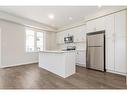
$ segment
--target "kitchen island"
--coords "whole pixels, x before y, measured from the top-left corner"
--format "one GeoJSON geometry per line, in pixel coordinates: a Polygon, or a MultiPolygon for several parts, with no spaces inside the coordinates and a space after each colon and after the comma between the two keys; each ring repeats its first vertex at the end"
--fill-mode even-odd
{"type": "Polygon", "coordinates": [[[65,78],[75,73],[75,51],[41,51],[39,54],[39,67],[40,67],[47,70],[60,76],[64,78],[65,78]]]}

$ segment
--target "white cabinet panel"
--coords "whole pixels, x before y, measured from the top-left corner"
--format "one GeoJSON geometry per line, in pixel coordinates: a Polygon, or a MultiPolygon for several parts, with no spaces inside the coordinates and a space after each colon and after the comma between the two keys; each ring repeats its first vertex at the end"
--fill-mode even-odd
{"type": "Polygon", "coordinates": [[[115,55],[113,54],[115,53],[114,50],[115,46],[114,48],[114,39],[110,38],[106,39],[106,69],[114,71],[115,70],[114,67],[115,69],[114,65],[115,67],[114,59],[115,55]]]}
{"type": "Polygon", "coordinates": [[[64,36],[63,32],[60,32],[56,34],[57,38],[56,36],[57,40],[58,45],[59,44],[63,44],[64,42],[64,36]]]}
{"type": "Polygon", "coordinates": [[[102,17],[97,19],[96,18],[95,23],[96,31],[106,30],[105,29],[105,17],[102,17]]]}
{"type": "Polygon", "coordinates": [[[109,15],[105,17],[105,28],[106,38],[109,38],[114,37],[114,14],[110,15],[109,15]]]}
{"type": "Polygon", "coordinates": [[[76,54],[76,63],[77,65],[86,66],[86,52],[84,51],[77,51],[76,54]]]}
{"type": "Polygon", "coordinates": [[[96,25],[95,20],[90,20],[92,21],[88,21],[86,24],[86,27],[87,33],[94,32],[96,31],[96,28],[95,23],[96,25]]]}
{"type": "Polygon", "coordinates": [[[126,38],[124,37],[119,38],[121,37],[115,39],[115,71],[121,72],[122,73],[126,73],[127,69],[126,60],[126,38]]]}
{"type": "Polygon", "coordinates": [[[88,21],[86,25],[87,27],[87,33],[92,32],[98,31],[105,30],[105,17],[102,17],[94,20],[88,21]]]}
{"type": "Polygon", "coordinates": [[[78,27],[75,32],[74,35],[74,42],[82,42],[86,40],[85,37],[86,39],[86,30],[85,26],[80,26],[82,27],[78,27]]]}
{"type": "Polygon", "coordinates": [[[77,42],[75,43],[79,42],[78,43],[83,42],[86,40],[86,26],[84,26],[86,25],[74,28],[68,30],[62,31],[57,33],[57,43],[59,44],[63,44],[64,42],[64,37],[70,36],[74,36],[74,42],[77,42]]]}
{"type": "Polygon", "coordinates": [[[122,12],[115,13],[115,36],[118,37],[122,37],[126,36],[126,30],[127,26],[126,21],[127,23],[126,15],[126,11],[120,11],[122,12]]]}

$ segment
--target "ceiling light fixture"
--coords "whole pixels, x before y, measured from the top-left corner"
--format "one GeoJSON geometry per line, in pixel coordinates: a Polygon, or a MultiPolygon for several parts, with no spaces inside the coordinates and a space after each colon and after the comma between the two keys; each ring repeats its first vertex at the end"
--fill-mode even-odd
{"type": "Polygon", "coordinates": [[[48,15],[49,19],[54,19],[55,15],[54,17],[54,14],[50,14],[48,15]]]}

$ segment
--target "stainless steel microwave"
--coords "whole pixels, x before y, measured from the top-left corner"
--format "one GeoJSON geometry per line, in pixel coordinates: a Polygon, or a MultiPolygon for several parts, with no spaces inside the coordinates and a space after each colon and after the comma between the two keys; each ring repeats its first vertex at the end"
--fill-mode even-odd
{"type": "Polygon", "coordinates": [[[69,37],[64,37],[64,42],[67,43],[73,43],[73,36],[67,36],[69,37]]]}

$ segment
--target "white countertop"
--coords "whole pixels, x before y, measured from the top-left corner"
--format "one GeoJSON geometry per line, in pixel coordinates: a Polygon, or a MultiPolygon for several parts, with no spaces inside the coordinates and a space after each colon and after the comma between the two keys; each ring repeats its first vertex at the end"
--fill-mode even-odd
{"type": "Polygon", "coordinates": [[[75,50],[69,51],[53,51],[47,50],[45,51],[40,51],[41,54],[41,52],[46,53],[66,53],[73,52],[77,52],[75,50]]]}
{"type": "Polygon", "coordinates": [[[79,51],[87,51],[85,50],[72,50],[68,51],[56,50],[44,50],[46,51],[41,51],[39,52],[50,53],[66,53],[79,51]]]}

